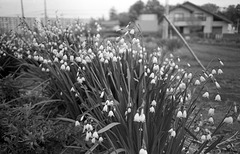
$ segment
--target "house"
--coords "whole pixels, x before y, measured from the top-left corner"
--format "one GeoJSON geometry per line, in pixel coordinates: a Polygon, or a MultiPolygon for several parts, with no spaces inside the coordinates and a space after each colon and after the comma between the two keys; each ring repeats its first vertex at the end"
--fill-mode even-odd
{"type": "Polygon", "coordinates": [[[144,33],[155,33],[159,30],[158,19],[156,14],[142,14],[138,17],[138,21],[137,19],[136,24],[140,26],[141,31],[144,33]]]}
{"type": "Polygon", "coordinates": [[[231,21],[223,17],[208,11],[190,2],[184,2],[183,4],[175,6],[175,7],[169,10],[169,14],[168,17],[170,21],[174,24],[179,31],[181,33],[186,35],[188,34],[197,33],[210,34],[219,34],[219,35],[230,32],[229,28],[232,23],[231,21]]]}

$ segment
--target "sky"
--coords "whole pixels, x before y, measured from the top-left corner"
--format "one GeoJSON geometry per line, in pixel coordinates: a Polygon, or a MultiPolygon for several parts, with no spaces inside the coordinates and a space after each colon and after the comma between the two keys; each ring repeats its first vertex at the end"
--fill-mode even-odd
{"type": "MultiPolygon", "coordinates": [[[[116,13],[127,12],[130,6],[138,0],[46,0],[47,6],[47,12],[48,16],[52,17],[56,17],[56,14],[58,17],[67,18],[71,17],[76,18],[81,18],[85,19],[93,17],[94,18],[99,18],[103,17],[107,20],[109,15],[109,10],[113,7],[118,11],[116,13]]],[[[23,0],[24,14],[27,17],[44,17],[44,0],[23,0]]],[[[0,0],[0,16],[21,16],[21,0],[0,0]]],[[[187,0],[193,3],[197,5],[202,5],[210,2],[217,5],[221,7],[226,7],[229,5],[235,5],[240,4],[240,0],[187,0]]],[[[186,0],[168,0],[169,4],[173,5],[180,4],[186,1],[186,0]]],[[[165,5],[166,0],[159,0],[160,4],[165,5]]],[[[146,4],[147,0],[141,0],[146,4]]]]}

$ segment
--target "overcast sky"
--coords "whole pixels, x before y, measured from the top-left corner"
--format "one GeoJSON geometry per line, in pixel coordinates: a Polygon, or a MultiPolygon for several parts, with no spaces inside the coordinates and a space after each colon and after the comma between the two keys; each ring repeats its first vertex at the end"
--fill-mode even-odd
{"type": "MultiPolygon", "coordinates": [[[[88,18],[92,17],[94,18],[105,17],[105,19],[108,19],[109,12],[110,8],[114,7],[118,13],[123,12],[127,12],[130,6],[138,0],[46,0],[47,4],[47,10],[48,16],[56,17],[56,13],[60,17],[88,18]]],[[[0,0],[0,16],[21,16],[21,0],[0,0]]],[[[28,17],[32,16],[35,17],[43,17],[44,9],[44,0],[23,0],[24,10],[25,16],[28,17]]],[[[197,5],[202,5],[210,2],[215,4],[221,7],[226,7],[229,5],[235,5],[240,4],[240,0],[188,0],[197,5]]],[[[170,5],[175,5],[179,3],[182,3],[186,0],[168,0],[170,5]]],[[[159,0],[160,4],[165,5],[165,0],[159,0]]],[[[141,0],[146,4],[147,0],[141,0]]]]}

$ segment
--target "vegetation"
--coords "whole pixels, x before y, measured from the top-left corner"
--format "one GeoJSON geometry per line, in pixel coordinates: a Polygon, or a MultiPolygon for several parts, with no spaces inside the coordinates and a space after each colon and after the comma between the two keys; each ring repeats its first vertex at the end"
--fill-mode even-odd
{"type": "MultiPolygon", "coordinates": [[[[202,108],[198,106],[199,99],[210,100],[221,103],[221,96],[218,92],[220,86],[216,78],[217,74],[209,67],[201,73],[194,74],[180,66],[181,61],[180,57],[175,57],[167,51],[172,49],[163,46],[152,50],[144,47],[141,32],[128,26],[124,29],[125,33],[116,39],[106,40],[99,35],[100,27],[96,22],[90,29],[85,25],[77,22],[66,29],[61,29],[59,23],[49,24],[44,27],[39,27],[34,31],[30,30],[23,24],[21,28],[21,33],[12,32],[11,35],[1,35],[1,57],[9,56],[13,57],[18,61],[20,73],[17,77],[10,78],[11,82],[32,83],[28,88],[13,89],[20,95],[13,97],[2,97],[0,106],[1,112],[0,127],[3,133],[1,139],[1,148],[4,153],[75,153],[129,153],[152,154],[159,153],[176,154],[189,152],[199,154],[203,152],[207,153],[216,150],[222,150],[218,146],[225,137],[218,134],[222,127],[235,123],[240,117],[235,104],[231,105],[220,122],[214,123],[214,108],[210,107],[206,116],[201,114],[202,108]],[[217,89],[209,95],[208,85],[213,83],[217,89]]],[[[225,64],[219,59],[218,74],[222,73],[221,67],[225,64]]]]}

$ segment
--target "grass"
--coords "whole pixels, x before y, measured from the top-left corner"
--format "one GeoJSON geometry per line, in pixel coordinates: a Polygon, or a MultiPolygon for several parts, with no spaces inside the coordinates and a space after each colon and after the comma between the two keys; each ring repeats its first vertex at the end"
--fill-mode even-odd
{"type": "MultiPolygon", "coordinates": [[[[214,61],[210,64],[212,68],[216,68],[220,65],[218,60],[217,59],[217,58],[221,59],[224,63],[224,65],[223,69],[224,73],[221,75],[217,76],[217,80],[218,80],[222,88],[220,89],[220,93],[224,95],[222,100],[233,102],[235,101],[239,105],[238,101],[240,98],[240,92],[239,94],[240,88],[240,54],[239,49],[233,48],[216,46],[208,45],[194,44],[190,44],[191,47],[203,64],[204,66],[208,66],[209,62],[213,60],[214,61]]],[[[200,67],[196,61],[190,54],[187,48],[183,47],[174,54],[182,59],[181,64],[182,65],[186,67],[188,62],[191,66],[191,71],[196,72],[202,71],[200,67]]]]}

